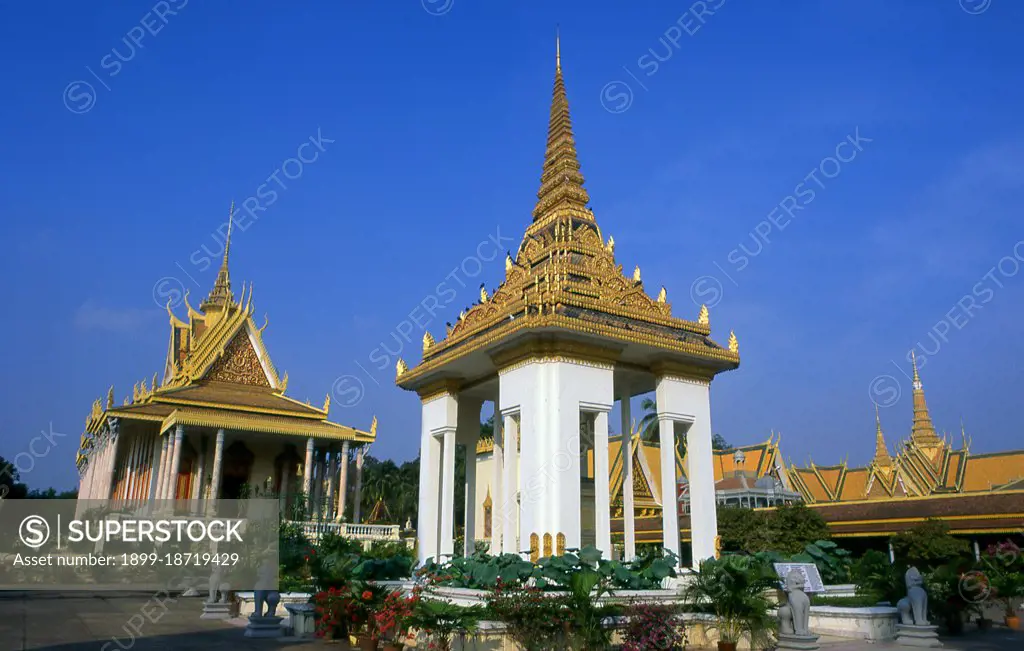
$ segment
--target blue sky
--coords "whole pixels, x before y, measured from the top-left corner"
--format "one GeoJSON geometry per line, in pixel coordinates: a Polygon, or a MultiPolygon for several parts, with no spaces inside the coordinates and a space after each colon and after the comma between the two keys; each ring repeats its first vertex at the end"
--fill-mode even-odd
{"type": "MultiPolygon", "coordinates": [[[[1007,0],[709,1],[711,16],[682,3],[439,1],[298,3],[169,1],[164,3],[8,2],[0,34],[6,102],[0,103],[4,187],[0,207],[5,303],[0,455],[12,459],[52,426],[52,450],[20,460],[30,486],[73,486],[75,450],[90,403],[114,383],[119,401],[135,382],[160,370],[167,343],[166,298],[188,287],[195,304],[208,292],[216,271],[202,260],[217,256],[228,203],[263,194],[265,209],[232,239],[232,279],[254,283],[257,315],[270,314],[266,340],[277,367],[290,373],[289,394],[318,404],[336,386],[332,419],[365,428],[376,413],[381,421],[375,455],[409,460],[418,452],[419,401],[393,386],[394,361],[374,354],[442,281],[458,291],[428,327],[437,337],[484,283],[493,288],[503,275],[502,256],[474,264],[496,241],[513,250],[530,218],[540,173],[552,80],[554,25],[561,24],[563,63],[584,175],[600,225],[627,270],[640,263],[647,288],[666,286],[675,314],[694,319],[701,301],[710,303],[713,337],[739,336],[743,366],[713,382],[713,428],[735,444],[753,443],[781,430],[784,453],[795,461],[866,463],[873,451],[875,397],[890,445],[908,434],[911,416],[907,353],[916,346],[935,426],[958,434],[961,416],[978,452],[1019,447],[1019,406],[1024,244],[1020,209],[1024,195],[1020,34],[1024,6],[1007,0]],[[284,163],[298,153],[311,163],[284,163]]],[[[402,356],[418,362],[422,328],[415,328],[402,356]]]]}

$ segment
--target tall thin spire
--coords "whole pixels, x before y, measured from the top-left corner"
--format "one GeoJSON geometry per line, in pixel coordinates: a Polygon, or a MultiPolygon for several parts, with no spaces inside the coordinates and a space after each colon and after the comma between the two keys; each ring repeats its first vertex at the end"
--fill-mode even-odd
{"type": "Polygon", "coordinates": [[[941,441],[937,435],[928,410],[916,360],[916,353],[912,349],[913,381],[913,422],[911,434],[912,441],[920,446],[929,447],[937,447],[941,445],[941,441]]]}
{"type": "Polygon", "coordinates": [[[560,54],[560,37],[556,32],[556,69],[545,157],[537,203],[533,213],[535,222],[556,212],[569,214],[582,219],[593,220],[592,216],[586,208],[590,200],[587,192],[583,187],[584,179],[581,173],[572,128],[566,91],[562,74],[560,54]]]}
{"type": "Polygon", "coordinates": [[[892,460],[887,448],[884,438],[880,419],[878,405],[875,405],[876,417],[876,449],[873,463],[877,466],[886,467],[891,466],[892,460]]]}
{"type": "Polygon", "coordinates": [[[556,72],[561,71],[560,54],[560,37],[559,28],[556,24],[556,72]]]}
{"type": "Polygon", "coordinates": [[[210,293],[199,307],[205,312],[212,308],[224,308],[233,302],[228,264],[229,260],[230,239],[233,221],[234,202],[232,199],[225,241],[222,265],[219,270],[213,287],[210,293]]]}

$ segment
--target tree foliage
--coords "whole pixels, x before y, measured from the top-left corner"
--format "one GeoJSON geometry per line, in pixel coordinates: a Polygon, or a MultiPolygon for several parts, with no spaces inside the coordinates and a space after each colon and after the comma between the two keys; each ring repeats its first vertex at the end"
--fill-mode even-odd
{"type": "Polygon", "coordinates": [[[929,518],[923,522],[890,538],[891,545],[898,560],[923,570],[936,568],[951,560],[967,555],[971,549],[967,541],[958,539],[949,534],[949,526],[940,519],[929,518]]]}
{"type": "Polygon", "coordinates": [[[748,553],[775,552],[786,555],[798,554],[806,551],[806,546],[817,541],[830,539],[830,534],[826,522],[819,514],[799,502],[769,510],[755,510],[733,507],[718,508],[718,528],[723,550],[748,553]]]}

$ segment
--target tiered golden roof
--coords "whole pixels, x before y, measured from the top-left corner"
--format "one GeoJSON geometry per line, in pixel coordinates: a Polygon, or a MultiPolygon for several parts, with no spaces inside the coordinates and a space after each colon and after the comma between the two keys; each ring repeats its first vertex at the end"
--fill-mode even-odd
{"type": "Polygon", "coordinates": [[[1002,491],[1024,479],[1024,450],[980,455],[971,454],[969,440],[961,425],[962,445],[956,450],[948,438],[937,435],[928,411],[924,391],[916,361],[913,355],[913,422],[909,438],[897,447],[896,455],[892,457],[885,443],[876,406],[875,456],[867,467],[848,468],[845,463],[836,466],[822,467],[812,463],[805,467],[790,466],[787,471],[793,483],[808,503],[830,503],[944,495],[960,495],[982,491],[1002,491]]]}
{"type": "Polygon", "coordinates": [[[108,393],[105,407],[96,399],[86,420],[86,432],[80,453],[87,449],[108,418],[157,423],[161,433],[178,424],[193,426],[369,442],[376,438],[376,418],[368,432],[329,421],[329,395],[320,409],[286,396],[288,375],[279,376],[264,344],[263,335],[267,321],[260,327],[255,324],[252,285],[244,286],[237,301],[232,292],[228,263],[233,204],[223,260],[212,290],[197,310],[189,304],[187,292],[184,298],[188,321],[175,315],[168,301],[167,308],[171,331],[161,384],[154,373],[150,384],[144,379],[136,384],[122,406],[115,407],[113,386],[108,393]]]}
{"type": "Polygon", "coordinates": [[[646,293],[638,268],[628,277],[614,258],[614,239],[605,241],[592,211],[579,164],[559,54],[557,58],[544,165],[532,219],[516,254],[506,259],[504,280],[493,292],[481,291],[481,301],[462,314],[442,339],[424,338],[423,362],[411,369],[403,360],[397,366],[397,382],[404,388],[417,389],[433,371],[461,357],[527,330],[565,331],[628,343],[642,344],[681,355],[717,372],[739,366],[738,346],[733,336],[730,349],[711,341],[707,308],[702,306],[697,322],[673,317],[664,287],[655,299],[646,293]]]}

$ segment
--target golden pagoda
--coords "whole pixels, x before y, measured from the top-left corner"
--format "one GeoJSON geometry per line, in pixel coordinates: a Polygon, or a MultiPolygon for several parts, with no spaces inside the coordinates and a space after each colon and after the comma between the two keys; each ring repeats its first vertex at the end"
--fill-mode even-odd
{"type": "Polygon", "coordinates": [[[238,498],[258,488],[288,494],[303,491],[315,508],[330,504],[320,516],[343,518],[350,453],[360,457],[376,437],[376,418],[368,432],[329,421],[330,395],[321,408],[287,397],[287,373],[280,377],[263,341],[266,319],[261,327],[254,322],[253,285],[243,285],[236,300],[229,273],[230,239],[234,208],[232,203],[222,262],[212,289],[196,310],[184,295],[187,318],[179,318],[167,302],[170,336],[162,377],[137,383],[123,405],[115,406],[112,386],[104,404],[97,399],[88,415],[77,461],[81,478],[79,496],[83,500],[111,500],[135,507],[159,500],[198,501],[205,498],[238,498]]]}
{"type": "MultiPolygon", "coordinates": [[[[506,257],[504,278],[492,292],[482,287],[479,301],[463,313],[445,335],[424,336],[422,360],[414,366],[401,359],[396,365],[396,384],[419,395],[423,411],[418,547],[421,560],[453,553],[453,458],[456,441],[465,446],[474,466],[481,403],[492,400],[502,419],[496,424],[495,463],[478,473],[481,482],[470,491],[466,529],[474,532],[473,519],[484,521],[483,504],[487,496],[503,524],[491,546],[513,554],[530,547],[532,557],[547,556],[553,550],[590,544],[611,555],[611,499],[607,415],[618,400],[627,423],[630,397],[655,391],[660,418],[659,439],[665,450],[675,449],[675,436],[687,436],[693,450],[688,469],[703,519],[693,542],[693,559],[713,557],[716,533],[710,423],[710,383],[716,375],[739,366],[738,341],[733,334],[725,347],[713,341],[706,308],[690,320],[673,316],[668,290],[659,286],[648,294],[638,265],[626,273],[615,257],[614,239],[603,235],[591,207],[578,156],[563,74],[560,45],[556,37],[554,79],[543,166],[531,220],[515,253],[506,257]],[[571,470],[543,471],[559,453],[572,457],[571,470]],[[524,502],[520,490],[537,482],[538,486],[524,502]],[[587,477],[587,455],[592,456],[593,472],[587,477]]],[[[679,555],[675,509],[660,510],[667,523],[663,546],[679,555]]],[[[661,454],[662,494],[675,494],[675,459],[661,454]]],[[[632,458],[627,454],[625,474],[633,482],[632,458]]],[[[466,536],[466,551],[471,552],[473,536],[466,536]]]]}

